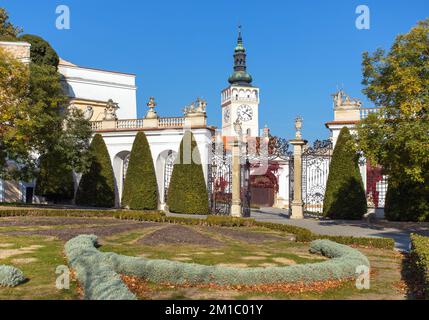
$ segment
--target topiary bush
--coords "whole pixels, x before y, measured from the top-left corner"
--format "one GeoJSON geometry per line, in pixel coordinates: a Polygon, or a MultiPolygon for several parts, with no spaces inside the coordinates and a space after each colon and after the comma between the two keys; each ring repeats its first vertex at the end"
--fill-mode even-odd
{"type": "Polygon", "coordinates": [[[388,191],[387,189],[384,212],[386,219],[392,221],[429,221],[429,188],[427,184],[403,180],[399,181],[392,176],[389,176],[388,191]]]}
{"type": "Polygon", "coordinates": [[[89,171],[84,173],[80,181],[76,196],[76,204],[85,206],[104,207],[115,207],[115,190],[113,169],[108,151],[104,141],[100,134],[96,134],[93,139],[90,146],[90,151],[92,155],[92,160],[89,171]]]}
{"type": "Polygon", "coordinates": [[[18,269],[14,267],[5,265],[0,265],[0,287],[13,287],[17,286],[22,283],[25,282],[26,278],[21,270],[18,269]]]}
{"type": "Polygon", "coordinates": [[[27,42],[31,44],[30,53],[32,62],[39,65],[48,65],[53,66],[57,69],[59,62],[59,58],[56,52],[47,41],[42,38],[38,36],[29,34],[24,35],[20,36],[20,40],[27,42]]]}
{"type": "Polygon", "coordinates": [[[332,157],[329,169],[329,173],[323,205],[323,216],[335,219],[361,219],[363,215],[367,212],[367,205],[364,187],[358,164],[358,156],[353,147],[353,139],[347,127],[343,127],[340,132],[332,157]]]}
{"type": "Polygon", "coordinates": [[[68,168],[64,158],[61,154],[55,152],[51,152],[41,156],[40,161],[39,170],[36,179],[35,195],[45,197],[47,201],[56,203],[61,202],[66,202],[72,200],[74,197],[74,179],[72,170],[68,168]]]}
{"type": "Polygon", "coordinates": [[[104,288],[105,292],[111,292],[109,298],[122,296],[128,298],[123,287],[117,282],[117,273],[142,277],[155,283],[161,283],[194,285],[203,284],[234,285],[250,285],[271,284],[293,282],[303,282],[308,283],[327,280],[337,280],[355,278],[357,266],[370,266],[368,259],[356,249],[327,240],[317,240],[312,242],[310,246],[310,252],[324,255],[332,259],[322,262],[287,266],[283,267],[253,268],[242,268],[211,266],[164,260],[155,260],[137,257],[131,257],[110,253],[102,253],[95,249],[96,236],[82,235],[68,241],[66,245],[66,254],[73,268],[77,268],[79,281],[83,282],[85,290],[85,297],[99,298],[105,293],[97,288],[103,285],[102,280],[109,282],[111,287],[104,288]],[[106,279],[105,275],[110,275],[112,279],[106,279]]]}
{"type": "Polygon", "coordinates": [[[167,203],[171,212],[186,214],[209,214],[208,194],[203,172],[199,150],[193,135],[190,131],[186,131],[182,140],[176,160],[174,165],[169,187],[167,199],[167,203]]]}
{"type": "Polygon", "coordinates": [[[122,197],[122,206],[132,209],[147,210],[153,210],[157,208],[158,204],[158,189],[151,151],[146,136],[144,132],[139,132],[136,136],[133,145],[129,161],[122,197]]]}
{"type": "Polygon", "coordinates": [[[135,295],[130,292],[127,287],[122,281],[120,275],[115,272],[111,266],[110,262],[105,258],[109,254],[102,254],[94,247],[97,243],[97,237],[93,235],[81,235],[67,242],[65,246],[65,252],[70,265],[76,271],[76,276],[83,288],[84,292],[84,298],[90,300],[136,300],[135,295]]]}

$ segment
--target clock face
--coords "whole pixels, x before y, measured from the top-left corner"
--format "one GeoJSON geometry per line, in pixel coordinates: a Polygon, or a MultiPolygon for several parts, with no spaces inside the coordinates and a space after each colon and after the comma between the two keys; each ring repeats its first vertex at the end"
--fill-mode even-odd
{"type": "Polygon", "coordinates": [[[225,122],[229,122],[230,118],[230,108],[224,108],[224,112],[223,117],[224,115],[224,120],[225,122]]]}
{"type": "Polygon", "coordinates": [[[253,111],[251,107],[247,105],[242,105],[238,107],[237,111],[237,115],[240,120],[244,122],[250,121],[253,117],[253,111]]]}

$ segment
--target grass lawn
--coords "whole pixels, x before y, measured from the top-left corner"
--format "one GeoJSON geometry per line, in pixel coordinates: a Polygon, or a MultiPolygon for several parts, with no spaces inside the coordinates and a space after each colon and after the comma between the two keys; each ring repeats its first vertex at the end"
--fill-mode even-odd
{"type": "MultiPolygon", "coordinates": [[[[15,288],[0,288],[0,299],[80,299],[76,282],[72,282],[70,290],[58,290],[55,286],[57,266],[67,264],[63,251],[64,244],[69,239],[81,233],[94,233],[98,235],[102,251],[111,251],[126,255],[160,259],[169,259],[184,262],[245,268],[250,267],[284,266],[294,264],[322,261],[326,258],[308,253],[308,244],[291,241],[289,235],[274,231],[255,227],[249,228],[229,228],[175,225],[145,222],[139,223],[106,218],[76,218],[18,217],[14,218],[0,218],[0,263],[19,267],[30,280],[15,288]]],[[[244,290],[209,288],[182,288],[138,281],[136,292],[141,299],[405,299],[405,294],[401,274],[402,255],[390,250],[359,248],[369,258],[372,266],[371,290],[357,290],[352,282],[346,282],[335,288],[317,292],[251,292],[244,290]]]]}

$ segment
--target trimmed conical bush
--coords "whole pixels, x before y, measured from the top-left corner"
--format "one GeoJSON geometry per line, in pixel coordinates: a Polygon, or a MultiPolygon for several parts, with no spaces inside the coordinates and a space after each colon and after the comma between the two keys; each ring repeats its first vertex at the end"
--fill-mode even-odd
{"type": "Polygon", "coordinates": [[[171,212],[186,214],[208,214],[209,210],[207,189],[203,173],[198,147],[193,135],[190,131],[186,131],[182,140],[173,170],[170,182],[167,198],[167,203],[171,212]]]}
{"type": "Polygon", "coordinates": [[[334,219],[361,219],[363,215],[367,212],[367,206],[364,188],[358,164],[358,155],[353,149],[353,139],[347,127],[343,127],[340,133],[332,156],[332,160],[330,164],[329,173],[325,195],[323,212],[324,216],[334,219]]]}
{"type": "Polygon", "coordinates": [[[157,181],[151,153],[148,141],[144,132],[139,132],[136,136],[133,145],[129,161],[122,197],[122,206],[132,209],[149,210],[157,209],[158,201],[158,196],[157,181]]]}
{"type": "Polygon", "coordinates": [[[91,143],[90,150],[92,154],[92,161],[89,171],[84,174],[81,179],[80,182],[76,197],[76,204],[84,206],[105,207],[114,207],[115,203],[115,197],[114,176],[110,158],[105,142],[100,134],[96,134],[91,143]]]}
{"type": "Polygon", "coordinates": [[[74,182],[72,170],[68,168],[63,156],[57,152],[49,152],[46,154],[41,156],[40,160],[39,171],[36,180],[35,195],[45,197],[47,201],[56,203],[67,202],[73,199],[74,195],[74,182]]]}

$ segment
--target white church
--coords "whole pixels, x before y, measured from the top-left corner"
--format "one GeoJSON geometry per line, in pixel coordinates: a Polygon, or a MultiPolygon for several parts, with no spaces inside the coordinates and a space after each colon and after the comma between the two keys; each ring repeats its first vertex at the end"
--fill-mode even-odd
{"type": "MultiPolygon", "coordinates": [[[[116,182],[116,205],[120,207],[120,202],[125,174],[135,135],[140,131],[144,131],[149,142],[158,181],[160,208],[165,208],[165,200],[174,161],[185,130],[192,130],[200,151],[202,164],[209,164],[212,145],[216,128],[207,124],[206,109],[206,101],[199,99],[190,105],[183,108],[183,117],[167,117],[157,112],[156,100],[152,97],[148,99],[146,117],[137,119],[136,76],[132,74],[82,67],[64,60],[60,58],[59,71],[63,76],[63,83],[70,101],[70,107],[80,108],[92,125],[93,131],[102,135],[109,151],[116,182]]],[[[222,136],[227,137],[235,136],[234,123],[237,119],[241,122],[242,132],[248,137],[256,137],[260,135],[259,122],[259,109],[260,95],[259,88],[252,84],[253,79],[246,69],[246,52],[240,30],[234,52],[234,63],[233,72],[228,79],[229,84],[221,93],[221,101],[218,115],[222,117],[222,136]]],[[[352,127],[363,116],[362,105],[347,98],[344,102],[342,93],[337,99],[334,108],[334,121],[325,125],[331,130],[334,143],[340,129],[345,125],[352,127]]],[[[273,173],[277,186],[268,196],[269,200],[265,205],[285,208],[289,207],[289,162],[283,159],[274,159],[278,164],[278,169],[273,173]]],[[[34,182],[0,181],[0,202],[19,202],[36,203],[44,201],[33,195],[34,182]]],[[[11,52],[24,63],[30,62],[30,44],[22,42],[0,42],[0,46],[11,52]]],[[[203,165],[204,176],[208,184],[208,165],[203,165]]],[[[257,193],[263,190],[255,189],[257,193]]]]}

